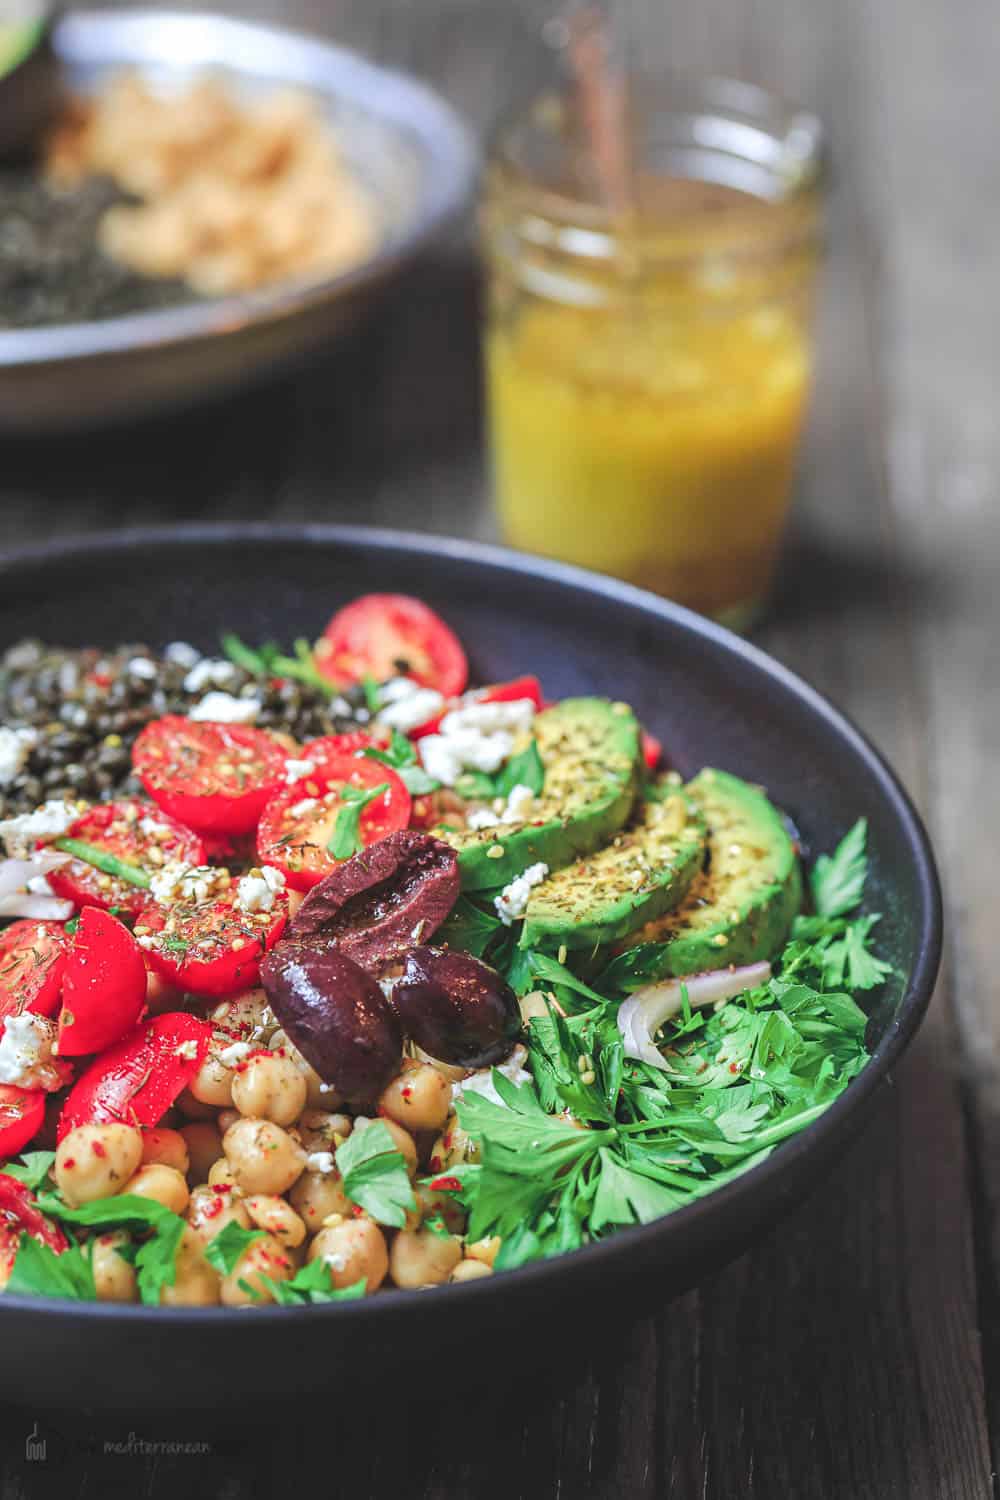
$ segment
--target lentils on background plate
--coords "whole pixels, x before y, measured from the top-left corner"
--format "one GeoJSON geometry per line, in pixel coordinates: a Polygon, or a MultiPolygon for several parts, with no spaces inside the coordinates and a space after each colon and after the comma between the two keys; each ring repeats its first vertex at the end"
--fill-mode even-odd
{"type": "Polygon", "coordinates": [[[260,702],[253,722],[260,728],[285,731],[302,741],[353,728],[366,719],[364,692],[355,686],[332,698],[322,688],[303,681],[263,682],[228,660],[204,655],[178,642],[159,655],[143,645],[121,646],[112,651],[69,649],[25,639],[6,651],[0,663],[0,721],[5,727],[35,730],[38,738],[20,770],[4,785],[0,779],[0,818],[33,810],[43,800],[62,797],[104,801],[141,791],[131,767],[131,748],[142,727],[165,714],[185,714],[215,691],[260,702]]]}

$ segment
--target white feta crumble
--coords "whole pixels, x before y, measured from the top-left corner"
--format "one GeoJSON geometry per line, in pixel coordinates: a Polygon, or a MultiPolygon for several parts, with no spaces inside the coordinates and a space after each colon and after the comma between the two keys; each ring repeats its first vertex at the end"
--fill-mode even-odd
{"type": "Polygon", "coordinates": [[[46,1081],[51,1082],[51,1055],[57,1029],[54,1023],[30,1011],[8,1016],[0,1040],[0,1084],[21,1088],[45,1087],[46,1081]]]}
{"type": "Polygon", "coordinates": [[[446,785],[453,786],[464,770],[469,769],[491,774],[497,771],[513,750],[514,737],[503,729],[486,735],[473,727],[461,728],[445,734],[443,723],[442,732],[426,736],[419,741],[419,751],[424,768],[429,775],[446,785]]]}
{"type": "Polygon", "coordinates": [[[306,1159],[306,1169],[315,1172],[325,1175],[329,1175],[335,1171],[335,1161],[333,1153],[329,1151],[321,1150],[308,1153],[306,1159]]]}
{"type": "Polygon", "coordinates": [[[486,736],[501,731],[514,734],[526,731],[532,723],[537,710],[532,699],[525,698],[504,702],[469,703],[452,710],[442,719],[441,732],[447,736],[470,730],[486,736]]]}
{"type": "Polygon", "coordinates": [[[198,1053],[198,1046],[195,1040],[192,1038],[184,1041],[177,1046],[174,1050],[174,1055],[185,1060],[196,1060],[198,1053]]]}
{"type": "Polygon", "coordinates": [[[494,901],[495,908],[502,922],[507,926],[524,916],[531,890],[545,880],[549,873],[549,868],[547,864],[539,862],[529,867],[506,886],[494,901]]]}
{"type": "Polygon", "coordinates": [[[184,641],[174,641],[167,645],[164,652],[165,660],[185,668],[190,669],[196,666],[200,659],[200,652],[189,643],[184,641]]]}
{"type": "Polygon", "coordinates": [[[127,670],[131,676],[145,680],[154,680],[157,675],[157,667],[153,661],[145,657],[138,656],[128,661],[127,670]]]}
{"type": "Polygon", "coordinates": [[[8,786],[23,769],[32,751],[38,743],[39,737],[37,731],[31,728],[14,728],[2,727],[0,731],[0,787],[8,786]]]}
{"type": "Polygon", "coordinates": [[[500,816],[500,821],[506,824],[526,822],[531,818],[535,802],[535,795],[530,787],[519,782],[512,789],[508,795],[506,804],[500,816]]]}
{"type": "Polygon", "coordinates": [[[345,718],[349,718],[353,715],[354,711],[350,702],[341,696],[335,696],[330,705],[330,711],[333,715],[345,718]]]}
{"type": "Polygon", "coordinates": [[[316,769],[316,762],[310,759],[289,759],[285,766],[285,781],[289,784],[293,784],[300,780],[313,774],[316,769]]]}
{"type": "Polygon", "coordinates": [[[213,866],[192,866],[180,861],[170,861],[151,876],[150,891],[155,900],[163,904],[169,904],[176,900],[207,901],[222,889],[222,870],[213,866]]]}
{"type": "Polygon", "coordinates": [[[48,801],[35,811],[31,813],[0,821],[0,837],[11,855],[27,855],[38,839],[55,838],[64,834],[81,813],[75,804],[56,799],[48,801]]]}
{"type": "Polygon", "coordinates": [[[185,676],[183,684],[184,690],[192,695],[208,687],[224,688],[233,682],[236,676],[236,668],[229,660],[216,658],[203,658],[195,663],[185,676]]]}
{"type": "MultiPolygon", "coordinates": [[[[502,1107],[507,1107],[493,1084],[493,1068],[484,1068],[475,1071],[465,1078],[453,1084],[451,1092],[453,1100],[461,1099],[465,1093],[475,1093],[502,1107]]],[[[518,1043],[508,1059],[495,1069],[517,1086],[532,1081],[531,1075],[523,1066],[527,1056],[526,1048],[518,1043]]]]}
{"type": "Polygon", "coordinates": [[[191,720],[249,724],[255,722],[260,711],[261,703],[258,697],[236,697],[223,691],[211,691],[190,709],[188,716],[191,720]]]}
{"type": "Polygon", "coordinates": [[[37,875],[28,879],[26,883],[26,889],[30,894],[53,897],[56,894],[46,876],[42,875],[37,875]]]}
{"type": "Polygon", "coordinates": [[[496,811],[489,807],[473,808],[466,816],[466,823],[469,830],[478,831],[496,826],[500,820],[496,811]]]}
{"type": "Polygon", "coordinates": [[[264,866],[257,870],[253,870],[241,879],[237,887],[237,903],[242,910],[249,914],[269,911],[274,907],[276,896],[285,888],[285,875],[274,867],[264,866]]]}
{"type": "Polygon", "coordinates": [[[218,1059],[225,1068],[233,1069],[250,1054],[252,1049],[249,1043],[242,1041],[235,1041],[218,1052],[218,1059]]]}
{"type": "Polygon", "coordinates": [[[345,1271],[347,1263],[345,1256],[341,1253],[335,1252],[331,1252],[323,1255],[323,1262],[332,1271],[339,1274],[345,1271]]]}
{"type": "Polygon", "coordinates": [[[392,679],[380,689],[382,706],[376,716],[377,722],[405,734],[435,717],[445,707],[445,698],[434,689],[424,688],[408,679],[392,679]]]}
{"type": "Polygon", "coordinates": [[[307,797],[292,805],[288,810],[290,816],[298,818],[312,812],[319,806],[318,799],[311,797],[307,797]]]}
{"type": "Polygon", "coordinates": [[[173,836],[171,830],[163,823],[151,816],[145,815],[139,821],[139,827],[141,831],[154,838],[173,836]]]}

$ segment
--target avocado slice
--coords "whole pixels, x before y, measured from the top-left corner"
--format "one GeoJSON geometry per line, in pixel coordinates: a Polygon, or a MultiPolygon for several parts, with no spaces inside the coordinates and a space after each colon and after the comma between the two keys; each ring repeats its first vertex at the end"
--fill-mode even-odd
{"type": "Polygon", "coordinates": [[[533,891],[527,906],[521,941],[523,947],[561,945],[578,949],[615,941],[679,905],[704,863],[706,832],[704,817],[694,803],[678,790],[663,800],[644,800],[629,827],[602,850],[555,873],[533,891]]]}
{"type": "Polygon", "coordinates": [[[662,950],[650,977],[681,976],[770,958],[781,948],[802,899],[801,873],[796,851],[779,812],[759,789],[724,771],[705,769],[685,789],[702,812],[708,829],[708,863],[680,906],[637,930],[627,947],[653,943],[662,950]]]}
{"type": "Polygon", "coordinates": [[[463,888],[473,891],[507,885],[533,863],[543,862],[553,871],[609,842],[629,818],[637,791],[641,765],[640,728],[629,705],[591,697],[566,699],[536,715],[532,730],[545,771],[544,786],[532,810],[530,823],[499,825],[481,830],[434,828],[434,834],[457,849],[463,888]]]}

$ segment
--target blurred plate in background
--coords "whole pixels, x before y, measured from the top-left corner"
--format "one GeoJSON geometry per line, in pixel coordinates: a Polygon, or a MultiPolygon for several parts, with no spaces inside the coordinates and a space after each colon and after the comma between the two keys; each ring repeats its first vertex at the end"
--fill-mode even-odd
{"type": "Polygon", "coordinates": [[[374,203],[380,234],[378,250],[353,269],[323,281],[276,283],[252,292],[100,321],[0,332],[0,433],[26,434],[83,428],[195,402],[262,378],[310,353],[329,346],[361,315],[377,290],[401,271],[468,199],[478,158],[471,137],[452,109],[428,87],[330,44],[278,29],[204,14],[135,10],[122,13],[87,12],[70,15],[57,26],[54,42],[72,88],[86,93],[116,71],[136,69],[155,85],[180,85],[205,68],[244,95],[284,85],[308,91],[320,100],[344,158],[374,203]]]}

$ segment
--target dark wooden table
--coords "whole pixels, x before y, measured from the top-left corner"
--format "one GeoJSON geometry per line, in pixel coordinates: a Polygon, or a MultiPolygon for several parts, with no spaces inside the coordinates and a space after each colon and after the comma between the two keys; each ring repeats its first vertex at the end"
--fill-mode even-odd
{"type": "MultiPolygon", "coordinates": [[[[391,1372],[365,1402],[367,1424],[334,1409],[321,1425],[276,1416],[269,1430],[188,1454],[119,1452],[55,1451],[49,1462],[26,1462],[24,1421],[8,1417],[1,1500],[25,1497],[350,1495],[353,1500],[527,1496],[790,1500],[982,1500],[991,1495],[1000,1394],[997,1292],[1000,992],[994,955],[999,804],[989,758],[1000,743],[1000,504],[1000,314],[995,112],[1000,36],[989,0],[758,0],[750,7],[723,0],[633,0],[620,6],[646,55],[753,78],[816,105],[831,126],[834,182],[821,370],[793,540],[774,615],[760,640],[850,711],[896,764],[930,823],[949,887],[950,953],[929,1021],[866,1135],[807,1205],[752,1252],[681,1300],[654,1305],[623,1351],[596,1349],[589,1369],[567,1368],[561,1381],[473,1401],[448,1369],[428,1396],[402,1388],[391,1372]]],[[[356,520],[483,536],[492,534],[478,434],[475,273],[459,238],[398,295],[348,357],[219,408],[119,434],[5,449],[0,466],[4,546],[65,531],[189,517],[356,520]]],[[[535,0],[262,0],[230,8],[305,23],[433,79],[485,134],[508,104],[531,91],[549,66],[538,33],[547,8],[535,0]]],[[[197,1422],[172,1436],[199,1444],[197,1422]]]]}

